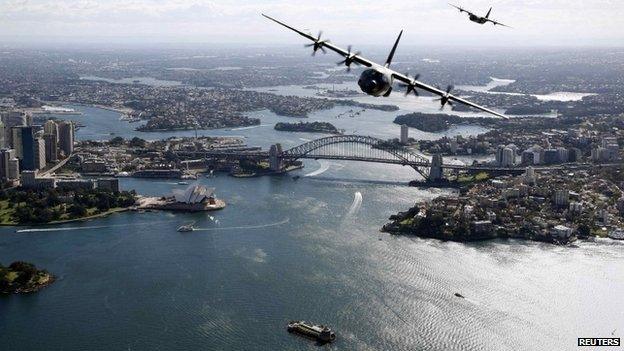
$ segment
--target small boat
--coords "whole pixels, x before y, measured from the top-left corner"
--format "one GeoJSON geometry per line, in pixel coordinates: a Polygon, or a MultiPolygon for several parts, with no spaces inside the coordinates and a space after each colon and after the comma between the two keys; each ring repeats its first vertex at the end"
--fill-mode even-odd
{"type": "Polygon", "coordinates": [[[457,297],[461,298],[465,298],[462,294],[458,293],[453,294],[457,297]]]}
{"type": "Polygon", "coordinates": [[[295,181],[301,178],[300,177],[299,175],[296,175],[291,178],[295,181]]]}
{"type": "Polygon", "coordinates": [[[290,321],[287,327],[287,331],[291,333],[297,333],[309,337],[316,339],[319,342],[326,343],[334,341],[336,337],[334,332],[328,327],[323,325],[317,325],[309,324],[304,321],[290,321]]]}
{"type": "Polygon", "coordinates": [[[193,228],[193,223],[190,223],[192,224],[184,225],[180,226],[177,230],[179,232],[191,232],[195,230],[194,226],[193,228]]]}
{"type": "Polygon", "coordinates": [[[180,181],[176,184],[181,185],[188,185],[189,183],[185,181],[180,181]]]}

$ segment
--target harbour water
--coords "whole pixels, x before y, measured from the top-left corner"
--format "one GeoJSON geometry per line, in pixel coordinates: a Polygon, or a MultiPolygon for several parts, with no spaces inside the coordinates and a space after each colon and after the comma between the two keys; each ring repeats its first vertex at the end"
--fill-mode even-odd
{"type": "MultiPolygon", "coordinates": [[[[58,282],[33,295],[0,297],[0,350],[318,350],[314,342],[286,333],[286,323],[294,318],[330,325],[338,333],[336,342],[321,349],[352,350],[562,350],[576,348],[576,337],[622,335],[624,301],[618,297],[624,289],[624,244],[609,239],[579,243],[577,248],[518,241],[499,241],[464,244],[394,236],[378,232],[390,215],[410,207],[414,202],[443,194],[452,194],[452,190],[409,188],[405,183],[416,176],[413,170],[398,166],[331,161],[308,161],[305,168],[287,176],[240,179],[219,174],[214,178],[200,178],[199,183],[217,188],[217,195],[230,205],[222,211],[210,213],[122,213],[95,220],[19,232],[9,227],[0,228],[0,262],[7,264],[15,260],[30,261],[58,276],[58,282]],[[175,228],[192,221],[201,230],[179,234],[175,228]],[[453,296],[459,291],[466,299],[453,296]]],[[[109,139],[111,134],[155,139],[175,135],[194,135],[194,131],[170,133],[137,133],[114,112],[77,106],[85,115],[59,117],[82,119],[86,127],[77,132],[79,138],[109,139]]],[[[200,131],[204,135],[243,135],[250,145],[266,146],[279,140],[288,147],[316,138],[317,134],[276,132],[272,128],[275,121],[287,119],[259,110],[263,125],[251,129],[200,131]]],[[[315,113],[311,120],[327,120],[352,132],[383,137],[398,136],[398,127],[391,124],[393,114],[370,110],[360,117],[335,119],[341,108],[315,113]]],[[[171,180],[121,179],[121,186],[148,195],[161,195],[181,186],[171,180]]],[[[470,126],[455,131],[468,134],[480,131],[470,126]]],[[[413,132],[411,136],[432,138],[440,136],[413,132]]]]}

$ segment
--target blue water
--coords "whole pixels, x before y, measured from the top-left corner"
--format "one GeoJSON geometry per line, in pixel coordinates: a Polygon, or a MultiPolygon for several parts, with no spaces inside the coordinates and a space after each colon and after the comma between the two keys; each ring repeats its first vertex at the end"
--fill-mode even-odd
{"type": "MultiPolygon", "coordinates": [[[[413,170],[403,167],[349,162],[309,161],[296,182],[291,176],[238,179],[219,174],[216,178],[200,178],[199,183],[215,187],[228,206],[220,212],[189,214],[159,212],[115,214],[101,219],[16,233],[14,228],[0,228],[0,261],[6,264],[18,259],[29,261],[58,275],[58,281],[36,294],[0,297],[0,350],[495,350],[562,350],[575,348],[578,336],[622,335],[624,302],[618,298],[624,288],[624,275],[620,273],[624,255],[623,244],[609,240],[579,244],[578,249],[515,241],[500,241],[471,244],[450,243],[384,234],[378,231],[389,216],[419,201],[443,194],[452,195],[452,190],[424,190],[407,187],[405,183],[416,176],[413,170]],[[336,344],[318,347],[313,342],[287,333],[284,325],[293,318],[331,325],[339,335],[336,344]],[[202,230],[179,234],[175,228],[193,221],[202,230]],[[455,298],[454,293],[459,291],[466,299],[455,298]]],[[[80,138],[115,130],[121,136],[146,135],[128,130],[113,112],[85,108],[82,118],[88,126],[77,133],[80,138]]],[[[242,134],[250,145],[267,145],[279,139],[290,146],[317,135],[275,132],[269,126],[235,131],[205,131],[209,135],[242,134]]],[[[121,179],[121,187],[147,195],[164,195],[181,186],[170,180],[121,179]]],[[[369,122],[367,133],[380,136],[398,134],[398,127],[371,111],[369,116],[343,123],[354,130],[369,122]]],[[[266,125],[282,118],[259,111],[266,125]]],[[[318,119],[336,116],[326,111],[318,119]]],[[[158,132],[154,138],[170,135],[158,132]]]]}

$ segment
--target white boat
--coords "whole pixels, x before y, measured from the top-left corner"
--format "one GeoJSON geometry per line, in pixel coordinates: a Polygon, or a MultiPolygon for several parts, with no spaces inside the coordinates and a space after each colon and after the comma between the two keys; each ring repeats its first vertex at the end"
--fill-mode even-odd
{"type": "Polygon", "coordinates": [[[190,223],[192,224],[184,225],[180,226],[177,230],[179,232],[191,232],[195,230],[194,226],[193,228],[193,223],[190,223]]]}
{"type": "Polygon", "coordinates": [[[180,181],[176,184],[181,185],[188,185],[189,183],[185,181],[180,181]]]}

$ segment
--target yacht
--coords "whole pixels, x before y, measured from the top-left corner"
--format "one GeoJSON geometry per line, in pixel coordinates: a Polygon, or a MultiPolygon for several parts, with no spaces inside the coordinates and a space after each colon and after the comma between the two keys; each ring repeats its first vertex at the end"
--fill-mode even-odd
{"type": "Polygon", "coordinates": [[[195,230],[194,226],[193,228],[193,223],[190,223],[192,224],[184,225],[180,226],[177,230],[179,232],[191,232],[195,230]]]}

